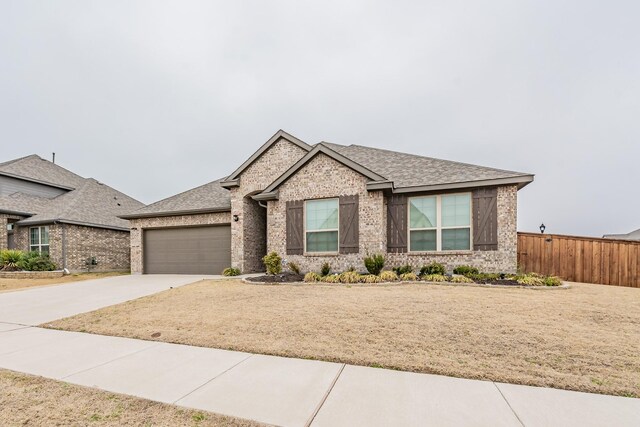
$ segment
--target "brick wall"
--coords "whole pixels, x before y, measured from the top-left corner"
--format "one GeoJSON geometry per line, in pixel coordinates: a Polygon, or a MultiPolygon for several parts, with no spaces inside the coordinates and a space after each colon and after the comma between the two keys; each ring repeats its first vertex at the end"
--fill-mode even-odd
{"type": "Polygon", "coordinates": [[[302,157],[306,154],[306,151],[285,139],[280,139],[259,157],[256,161],[243,171],[239,178],[239,186],[230,189],[232,213],[238,215],[239,221],[231,223],[232,243],[232,265],[245,273],[264,271],[264,266],[261,260],[266,251],[265,208],[261,207],[254,201],[247,197],[263,190],[302,157]]]}
{"type": "Polygon", "coordinates": [[[268,251],[274,250],[286,259],[297,263],[303,271],[318,271],[324,262],[330,262],[334,271],[343,271],[352,266],[359,270],[364,270],[363,258],[369,253],[384,253],[389,267],[406,264],[410,264],[417,268],[424,264],[436,261],[445,264],[449,270],[458,265],[467,264],[476,266],[483,271],[492,272],[514,272],[517,267],[517,234],[516,229],[517,207],[517,186],[504,186],[498,188],[498,251],[454,251],[424,254],[386,254],[386,200],[381,191],[367,192],[366,187],[366,178],[327,156],[320,153],[279,188],[279,200],[267,202],[269,211],[267,222],[268,228],[267,247],[268,251]],[[333,255],[327,256],[286,255],[286,201],[331,197],[359,194],[360,234],[359,238],[360,252],[356,254],[333,255]]]}
{"type": "Polygon", "coordinates": [[[191,215],[187,215],[160,217],[150,218],[134,219],[130,220],[131,269],[131,273],[138,274],[143,273],[143,247],[142,234],[144,229],[149,228],[177,227],[184,226],[219,224],[231,222],[231,215],[228,211],[227,212],[214,213],[191,215]]]}
{"type": "Polygon", "coordinates": [[[8,238],[7,225],[11,222],[18,221],[16,220],[24,219],[24,217],[8,214],[4,214],[0,213],[0,250],[8,249],[8,238]]]}

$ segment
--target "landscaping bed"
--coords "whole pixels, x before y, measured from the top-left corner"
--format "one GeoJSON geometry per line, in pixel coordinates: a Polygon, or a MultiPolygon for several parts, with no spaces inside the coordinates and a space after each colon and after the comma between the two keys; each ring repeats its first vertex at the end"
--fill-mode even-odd
{"type": "Polygon", "coordinates": [[[520,289],[472,286],[426,286],[421,283],[407,283],[400,285],[332,285],[323,283],[298,285],[255,286],[239,280],[217,280],[201,282],[43,325],[53,328],[283,356],[322,360],[419,372],[600,393],[640,397],[640,293],[639,289],[575,283],[562,292],[524,292],[520,289]]]}
{"type": "Polygon", "coordinates": [[[254,277],[249,277],[245,279],[250,282],[267,283],[288,283],[303,282],[304,276],[300,274],[290,273],[279,273],[281,274],[269,275],[265,275],[254,277]]]}

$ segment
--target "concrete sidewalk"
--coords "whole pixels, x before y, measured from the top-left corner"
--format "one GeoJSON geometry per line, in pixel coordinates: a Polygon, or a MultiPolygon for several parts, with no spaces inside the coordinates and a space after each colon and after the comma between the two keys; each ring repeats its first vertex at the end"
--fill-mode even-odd
{"type": "Polygon", "coordinates": [[[0,322],[11,323],[34,326],[47,322],[117,304],[177,287],[196,282],[203,279],[221,278],[221,276],[175,275],[124,275],[58,285],[14,291],[0,294],[0,322]]]}
{"type": "Polygon", "coordinates": [[[0,322],[0,367],[77,384],[281,426],[609,426],[640,426],[640,399],[635,399],[411,373],[315,361],[268,356],[139,340],[51,330],[0,322]]]}

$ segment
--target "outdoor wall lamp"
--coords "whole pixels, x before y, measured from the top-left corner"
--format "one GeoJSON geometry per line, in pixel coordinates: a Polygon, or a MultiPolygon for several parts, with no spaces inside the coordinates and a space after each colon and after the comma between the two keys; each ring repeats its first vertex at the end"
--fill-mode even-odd
{"type": "Polygon", "coordinates": [[[544,232],[546,228],[547,227],[543,224],[545,223],[542,223],[539,228],[542,235],[543,233],[544,235],[544,232]]]}
{"type": "Polygon", "coordinates": [[[238,222],[239,220],[239,216],[236,214],[234,214],[233,217],[232,216],[234,222],[238,222]]]}

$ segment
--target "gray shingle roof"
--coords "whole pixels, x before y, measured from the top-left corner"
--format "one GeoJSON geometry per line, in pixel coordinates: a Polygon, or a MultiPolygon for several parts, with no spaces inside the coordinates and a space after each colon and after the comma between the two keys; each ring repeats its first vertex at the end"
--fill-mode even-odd
{"type": "Polygon", "coordinates": [[[63,187],[74,188],[83,184],[84,178],[60,166],[42,158],[36,155],[31,155],[21,158],[8,161],[0,164],[0,173],[4,173],[46,183],[63,186],[63,187]]]}
{"type": "Polygon", "coordinates": [[[219,179],[184,192],[159,201],[137,210],[129,213],[123,216],[125,218],[135,218],[150,217],[165,214],[190,213],[220,211],[230,210],[231,208],[229,191],[222,187],[220,184],[223,179],[219,179]]]}
{"type": "Polygon", "coordinates": [[[128,229],[128,221],[121,219],[119,216],[144,206],[142,203],[92,178],[84,178],[36,155],[31,155],[0,164],[0,172],[16,177],[61,186],[71,190],[53,198],[38,197],[22,193],[16,193],[0,197],[0,210],[28,214],[32,216],[18,222],[21,226],[39,223],[48,223],[56,221],[108,228],[128,229]]]}
{"type": "Polygon", "coordinates": [[[496,179],[525,176],[529,174],[439,159],[356,145],[347,146],[323,142],[322,144],[330,148],[357,163],[393,182],[395,188],[425,186],[496,179]]]}

